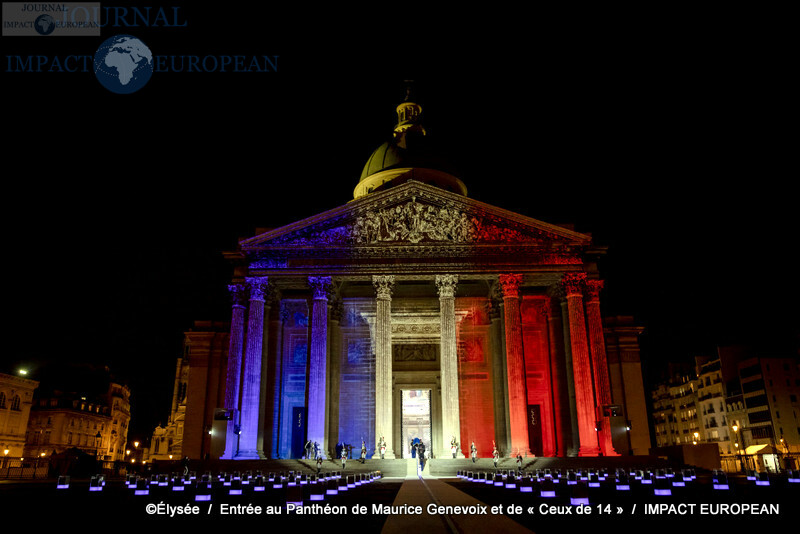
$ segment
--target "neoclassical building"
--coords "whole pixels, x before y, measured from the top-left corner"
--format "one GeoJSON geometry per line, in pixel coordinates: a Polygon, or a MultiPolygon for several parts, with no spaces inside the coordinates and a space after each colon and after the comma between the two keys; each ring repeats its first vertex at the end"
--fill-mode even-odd
{"type": "Polygon", "coordinates": [[[601,280],[595,260],[605,252],[587,235],[468,198],[465,184],[428,143],[419,105],[408,99],[397,107],[398,120],[390,139],[369,157],[350,203],[240,241],[237,250],[225,254],[235,267],[230,289],[233,298],[226,365],[216,420],[226,420],[216,448],[224,459],[287,458],[303,456],[306,442],[317,443],[325,456],[334,455],[343,443],[359,449],[363,441],[372,457],[381,438],[386,442],[386,458],[408,457],[410,440],[418,436],[437,457],[451,457],[451,442],[456,441],[462,458],[474,441],[480,457],[489,457],[495,444],[504,456],[541,456],[646,454],[650,446],[637,344],[613,322],[604,325],[600,311],[601,280]],[[614,362],[607,358],[606,337],[614,338],[614,362]]]}

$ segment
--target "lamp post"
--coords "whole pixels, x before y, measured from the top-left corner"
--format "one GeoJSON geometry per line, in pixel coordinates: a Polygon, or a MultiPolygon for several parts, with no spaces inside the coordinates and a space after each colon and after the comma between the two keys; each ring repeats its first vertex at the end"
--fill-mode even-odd
{"type": "Polygon", "coordinates": [[[699,433],[695,431],[693,434],[693,445],[696,445],[698,442],[699,437],[699,433]]]}
{"type": "Polygon", "coordinates": [[[745,468],[744,464],[741,458],[741,450],[739,446],[739,438],[738,433],[739,427],[735,423],[732,427],[733,433],[734,431],[736,442],[735,440],[735,445],[741,468],[741,471],[744,472],[745,468]]]}

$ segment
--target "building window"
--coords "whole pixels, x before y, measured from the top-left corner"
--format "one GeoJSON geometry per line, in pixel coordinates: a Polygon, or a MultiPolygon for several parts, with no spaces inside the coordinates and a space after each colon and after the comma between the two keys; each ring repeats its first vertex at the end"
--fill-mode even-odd
{"type": "Polygon", "coordinates": [[[12,399],[10,409],[14,411],[21,411],[20,404],[20,397],[16,394],[12,399]]]}

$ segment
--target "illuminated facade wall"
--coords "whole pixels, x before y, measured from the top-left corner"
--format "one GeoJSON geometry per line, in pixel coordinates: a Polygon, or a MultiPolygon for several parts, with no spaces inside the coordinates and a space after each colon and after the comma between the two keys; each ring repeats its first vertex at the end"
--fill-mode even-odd
{"type": "Polygon", "coordinates": [[[38,386],[38,382],[23,377],[0,373],[0,458],[4,457],[17,458],[22,457],[33,397],[34,391],[38,386]]]}

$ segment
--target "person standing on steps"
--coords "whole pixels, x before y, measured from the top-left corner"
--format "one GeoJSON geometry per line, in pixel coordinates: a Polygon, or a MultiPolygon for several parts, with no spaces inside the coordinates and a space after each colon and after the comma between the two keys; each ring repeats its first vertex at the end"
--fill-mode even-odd
{"type": "Polygon", "coordinates": [[[386,448],[386,444],[385,440],[383,436],[381,436],[379,440],[378,446],[380,453],[380,458],[383,459],[385,454],[386,448]]]}

